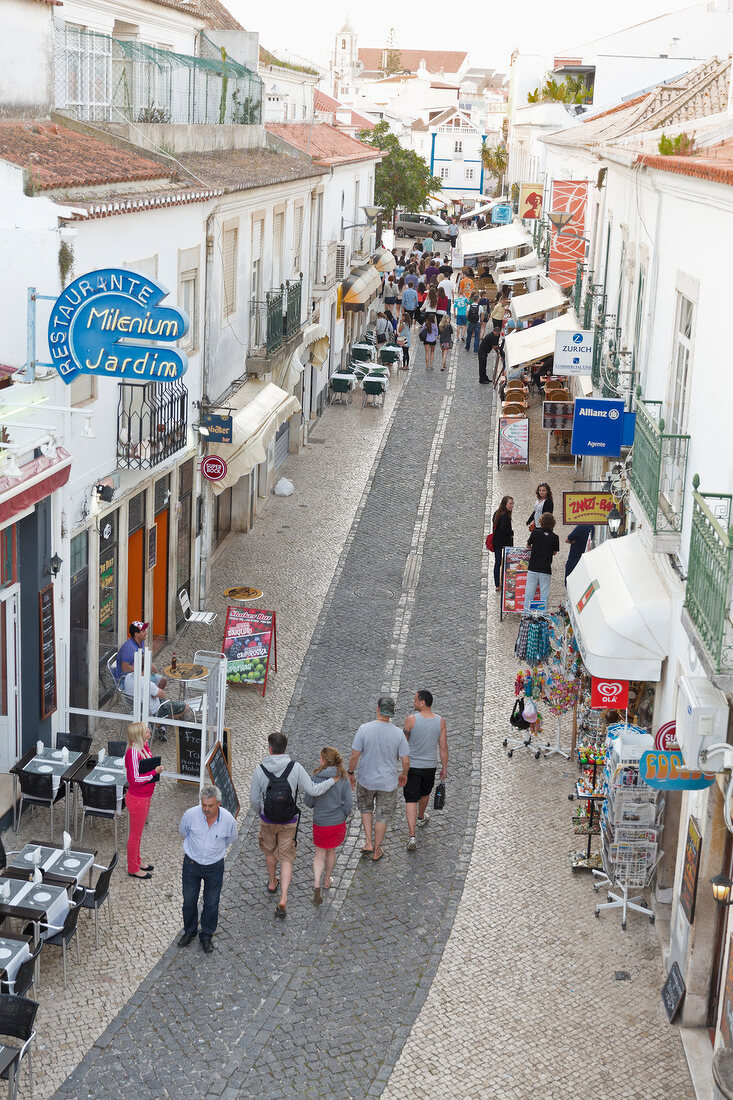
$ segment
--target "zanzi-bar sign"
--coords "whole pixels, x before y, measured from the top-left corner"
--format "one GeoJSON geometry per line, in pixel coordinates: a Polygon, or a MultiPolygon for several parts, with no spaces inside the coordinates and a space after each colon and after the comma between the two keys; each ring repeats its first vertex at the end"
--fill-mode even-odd
{"type": "Polygon", "coordinates": [[[48,337],[53,365],[67,385],[82,373],[139,381],[173,382],[183,376],[188,365],[186,356],[177,349],[160,345],[173,344],[185,335],[189,327],[189,319],[185,312],[158,304],[169,294],[165,287],[150,277],[125,269],[103,269],[81,276],[66,287],[53,306],[49,320],[48,337]]]}

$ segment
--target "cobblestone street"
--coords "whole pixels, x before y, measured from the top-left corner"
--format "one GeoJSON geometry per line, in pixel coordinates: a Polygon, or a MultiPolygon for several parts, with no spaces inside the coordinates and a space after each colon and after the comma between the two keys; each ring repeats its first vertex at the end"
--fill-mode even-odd
{"type": "MultiPolygon", "coordinates": [[[[446,373],[426,371],[417,341],[411,372],[392,383],[385,409],[330,408],[316,428],[314,442],[283,469],[297,487],[294,497],[272,499],[251,534],[233,536],[214,566],[214,592],[236,583],[258,584],[278,614],[278,669],[264,699],[244,689],[229,690],[226,724],[232,728],[234,780],[243,806],[239,839],[230,852],[214,955],[170,946],[180,927],[178,818],[195,797],[194,789],[166,783],[155,797],[149,827],[156,879],[142,887],[118,872],[113,881],[117,920],[111,931],[102,917],[99,952],[84,929],[82,968],[70,963],[70,986],[63,998],[56,960],[42,969],[38,1095],[76,1098],[364,1098],[564,1099],[583,1094],[602,1100],[686,1100],[693,1095],[677,1031],[668,1025],[660,996],[663,974],[655,929],[645,919],[630,919],[625,934],[612,913],[593,920],[595,897],[589,877],[571,875],[567,854],[575,846],[568,800],[576,767],[559,757],[538,761],[522,752],[509,761],[501,746],[513,700],[515,615],[500,622],[484,538],[492,511],[505,491],[515,495],[515,542],[522,542],[536,483],[547,476],[557,496],[574,471],[545,475],[544,438],[534,408],[532,471],[496,471],[493,389],[477,385],[476,357],[456,347],[446,373]],[[335,886],[319,910],[311,905],[311,817],[305,812],[286,922],[275,922],[247,790],[272,728],[284,728],[293,754],[310,771],[329,742],[347,754],[357,725],[373,716],[380,690],[395,694],[399,722],[419,687],[428,687],[447,722],[450,754],[447,808],[419,832],[417,853],[408,853],[402,798],[378,866],[360,859],[359,817],[355,813],[336,867],[335,886]],[[80,1020],[69,1037],[63,1027],[74,1004],[80,1020]],[[97,991],[100,971],[111,988],[100,1007],[97,991]]],[[[561,597],[565,546],[553,577],[553,600],[561,597]]]]}

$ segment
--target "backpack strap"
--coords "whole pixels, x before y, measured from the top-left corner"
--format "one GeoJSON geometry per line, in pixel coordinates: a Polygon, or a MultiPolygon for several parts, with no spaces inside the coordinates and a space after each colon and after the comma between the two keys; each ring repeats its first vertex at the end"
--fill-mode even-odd
{"type": "Polygon", "coordinates": [[[275,778],[273,774],[269,771],[265,767],[263,764],[259,764],[265,774],[269,780],[273,780],[275,778]]]}
{"type": "Polygon", "coordinates": [[[291,760],[284,770],[281,774],[279,778],[287,779],[294,766],[295,762],[291,760]]]}

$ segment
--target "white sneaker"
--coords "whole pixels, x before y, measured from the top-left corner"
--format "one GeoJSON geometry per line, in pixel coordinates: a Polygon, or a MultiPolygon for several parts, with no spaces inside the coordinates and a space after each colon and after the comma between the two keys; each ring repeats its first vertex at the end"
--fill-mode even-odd
{"type": "Polygon", "coordinates": [[[407,848],[408,851],[415,851],[417,847],[416,838],[413,836],[411,836],[408,841],[407,848]]]}
{"type": "Polygon", "coordinates": [[[422,818],[418,817],[417,820],[417,826],[423,826],[430,820],[430,816],[426,811],[422,818]]]}

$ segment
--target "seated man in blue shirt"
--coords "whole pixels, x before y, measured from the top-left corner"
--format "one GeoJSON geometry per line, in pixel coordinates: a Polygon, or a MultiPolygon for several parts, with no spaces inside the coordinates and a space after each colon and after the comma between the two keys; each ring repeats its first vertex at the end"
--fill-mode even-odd
{"type": "MultiPolygon", "coordinates": [[[[123,643],[118,652],[116,666],[116,678],[125,693],[129,695],[134,695],[134,657],[137,650],[144,650],[146,637],[149,624],[134,620],[129,626],[129,638],[123,643]]],[[[167,685],[167,679],[158,673],[154,663],[152,669],[150,687],[150,714],[156,714],[160,705],[166,698],[163,688],[167,685]]]]}
{"type": "Polygon", "coordinates": [[[212,937],[217,928],[219,902],[222,885],[226,850],[237,837],[237,826],[233,815],[221,805],[221,794],[217,786],[209,785],[200,790],[200,804],[184,812],[178,832],[184,837],[184,856],[182,872],[183,910],[184,931],[178,941],[178,947],[187,946],[196,936],[199,924],[198,905],[200,890],[203,882],[203,901],[199,934],[202,948],[206,954],[213,952],[212,937]]]}

